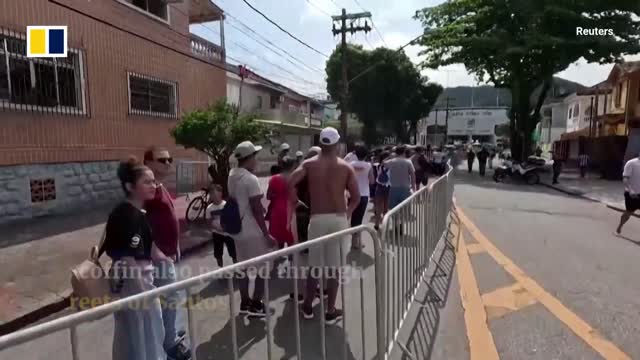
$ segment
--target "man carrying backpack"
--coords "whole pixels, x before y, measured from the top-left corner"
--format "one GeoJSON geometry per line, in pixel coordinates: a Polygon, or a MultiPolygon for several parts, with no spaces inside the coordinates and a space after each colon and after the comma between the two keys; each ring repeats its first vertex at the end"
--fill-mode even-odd
{"type": "MultiPolygon", "coordinates": [[[[277,245],[275,240],[269,233],[265,220],[265,210],[262,204],[263,193],[257,177],[253,173],[257,166],[256,154],[263,148],[248,141],[239,144],[233,153],[238,161],[238,167],[231,170],[228,179],[229,198],[221,215],[221,224],[225,232],[229,233],[235,241],[236,246],[237,260],[240,262],[266,254],[277,245]]],[[[266,309],[262,301],[265,284],[264,279],[260,275],[266,272],[260,271],[256,274],[253,298],[249,294],[249,269],[239,275],[239,288],[241,296],[240,313],[262,317],[266,316],[266,309]]]]}

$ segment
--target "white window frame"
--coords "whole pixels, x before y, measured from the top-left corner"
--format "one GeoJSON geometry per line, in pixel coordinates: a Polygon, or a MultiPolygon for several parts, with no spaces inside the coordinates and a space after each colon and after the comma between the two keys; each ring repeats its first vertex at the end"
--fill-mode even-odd
{"type": "Polygon", "coordinates": [[[167,9],[167,19],[164,19],[156,15],[138,7],[129,2],[125,0],[114,0],[144,15],[149,17],[154,20],[158,21],[165,24],[165,25],[169,25],[171,24],[170,3],[166,3],[167,9]]]}
{"type": "MultiPolygon", "coordinates": [[[[86,78],[84,62],[84,53],[81,49],[68,48],[68,54],[75,54],[78,60],[79,88],[80,93],[76,94],[78,102],[78,107],[71,107],[58,105],[54,107],[28,104],[17,104],[5,99],[0,99],[0,104],[2,104],[2,108],[20,111],[37,111],[43,113],[67,114],[72,115],[87,115],[86,90],[86,78]]],[[[0,66],[5,66],[7,73],[9,89],[11,95],[11,84],[9,58],[11,53],[8,52],[6,41],[0,42],[0,66]]],[[[0,34],[5,36],[24,41],[26,46],[26,34],[9,32],[0,29],[0,34]]],[[[42,59],[34,58],[27,58],[26,55],[17,55],[17,57],[23,58],[31,62],[42,62],[42,59]]],[[[57,68],[57,59],[54,58],[51,60],[57,68]]],[[[60,90],[56,83],[56,91],[60,90]]]]}
{"type": "Polygon", "coordinates": [[[178,118],[179,101],[178,96],[178,83],[174,81],[165,80],[150,76],[138,73],[132,72],[127,72],[127,81],[128,103],[128,113],[131,115],[158,117],[170,118],[174,119],[178,118]],[[173,107],[173,114],[150,111],[141,110],[132,108],[131,87],[131,77],[134,77],[150,81],[153,81],[169,85],[171,85],[173,89],[174,106],[173,107]]]}

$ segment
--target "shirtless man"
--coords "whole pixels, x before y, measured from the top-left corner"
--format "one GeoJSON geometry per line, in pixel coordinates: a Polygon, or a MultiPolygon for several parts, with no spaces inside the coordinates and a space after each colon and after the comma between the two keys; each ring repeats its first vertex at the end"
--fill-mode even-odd
{"type": "MultiPolygon", "coordinates": [[[[291,175],[289,185],[292,194],[296,194],[296,187],[303,178],[307,177],[309,189],[311,218],[309,224],[308,239],[314,239],[349,228],[349,219],[360,201],[360,193],[354,170],[347,162],[338,157],[340,136],[337,130],[331,127],[321,130],[320,137],[321,154],[307,160],[291,175]],[[345,190],[349,192],[349,198],[348,205],[345,195],[345,190]]],[[[347,239],[342,239],[326,245],[310,248],[309,265],[314,268],[325,266],[323,272],[334,273],[327,276],[328,309],[325,318],[328,323],[333,323],[343,315],[343,310],[335,308],[339,283],[339,269],[342,264],[341,253],[346,254],[345,244],[347,239]]],[[[307,280],[307,288],[302,309],[303,314],[306,319],[313,319],[314,315],[312,306],[319,280],[310,275],[307,280]]]]}

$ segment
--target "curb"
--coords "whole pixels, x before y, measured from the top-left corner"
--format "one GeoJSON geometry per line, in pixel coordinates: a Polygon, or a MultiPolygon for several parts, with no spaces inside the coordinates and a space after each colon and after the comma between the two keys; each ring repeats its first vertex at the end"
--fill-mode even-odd
{"type": "MultiPolygon", "coordinates": [[[[15,332],[50,316],[69,308],[70,304],[71,294],[61,299],[41,307],[10,321],[0,324],[0,336],[2,336],[15,332]]],[[[210,242],[207,240],[186,249],[182,252],[183,258],[184,258],[206,247],[210,242]]],[[[66,289],[67,292],[71,293],[71,289],[66,289]]]]}
{"type": "MultiPolygon", "coordinates": [[[[616,205],[610,203],[606,203],[586,196],[583,193],[572,191],[558,187],[552,185],[547,183],[539,183],[547,187],[566,194],[573,196],[579,197],[583,199],[588,200],[592,202],[600,203],[604,205],[608,208],[618,212],[625,212],[626,209],[616,205]]],[[[640,218],[640,215],[632,212],[631,216],[638,218],[640,218]]]]}

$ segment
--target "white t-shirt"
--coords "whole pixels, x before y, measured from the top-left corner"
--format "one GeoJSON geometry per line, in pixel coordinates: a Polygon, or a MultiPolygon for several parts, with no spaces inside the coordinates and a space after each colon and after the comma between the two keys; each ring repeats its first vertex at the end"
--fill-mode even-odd
{"type": "Polygon", "coordinates": [[[358,159],[354,152],[351,152],[347,154],[344,159],[347,163],[350,163],[354,161],[358,161],[358,159]]]}
{"type": "Polygon", "coordinates": [[[361,197],[370,197],[370,188],[369,175],[372,169],[373,168],[369,162],[357,160],[350,163],[353,168],[354,168],[358,185],[360,192],[361,197]]]}
{"type": "Polygon", "coordinates": [[[213,232],[225,235],[227,234],[217,229],[221,229],[220,216],[219,214],[214,215],[213,212],[221,211],[224,207],[227,201],[222,200],[221,203],[216,205],[212,203],[207,206],[206,211],[206,218],[211,220],[214,226],[212,229],[213,232]]]}
{"type": "Polygon", "coordinates": [[[628,177],[628,181],[629,189],[635,194],[640,194],[640,158],[637,157],[630,160],[625,164],[623,173],[623,177],[628,177]]]}
{"type": "Polygon", "coordinates": [[[233,168],[230,172],[228,180],[229,190],[229,194],[237,201],[239,209],[240,216],[242,219],[242,229],[241,234],[262,234],[262,231],[258,225],[256,219],[254,218],[249,199],[256,196],[262,196],[263,194],[258,178],[254,174],[243,168],[233,168]]]}

